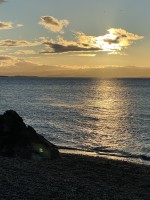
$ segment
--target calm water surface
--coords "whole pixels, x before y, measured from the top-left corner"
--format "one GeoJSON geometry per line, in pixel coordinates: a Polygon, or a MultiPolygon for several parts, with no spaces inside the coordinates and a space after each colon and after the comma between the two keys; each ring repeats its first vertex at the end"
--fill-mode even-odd
{"type": "Polygon", "coordinates": [[[96,152],[97,154],[104,155],[116,158],[126,159],[126,158],[135,162],[149,164],[150,160],[150,79],[77,79],[69,78],[65,79],[49,78],[30,78],[0,77],[0,109],[1,115],[5,110],[14,109],[22,116],[26,123],[34,127],[38,133],[43,135],[50,141],[62,147],[73,148],[86,151],[96,152]]]}

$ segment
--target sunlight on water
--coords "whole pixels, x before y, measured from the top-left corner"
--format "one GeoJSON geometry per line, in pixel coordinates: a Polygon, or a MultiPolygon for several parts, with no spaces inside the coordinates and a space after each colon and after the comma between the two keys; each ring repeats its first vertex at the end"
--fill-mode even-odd
{"type": "MultiPolygon", "coordinates": [[[[125,93],[127,93],[127,91],[126,90],[122,91],[119,84],[112,80],[111,81],[103,80],[99,85],[99,81],[96,86],[96,92],[95,96],[91,102],[87,102],[87,104],[89,104],[93,107],[97,108],[96,115],[97,119],[99,119],[99,120],[95,122],[96,128],[97,126],[97,133],[93,135],[92,139],[95,144],[105,147],[105,146],[113,148],[118,148],[116,147],[121,146],[128,149],[129,148],[127,143],[125,142],[129,142],[129,141],[132,136],[128,130],[127,128],[129,124],[127,118],[126,120],[126,116],[128,116],[128,111],[130,102],[128,101],[131,99],[125,99],[125,93]],[[125,128],[125,130],[123,133],[118,130],[125,128]]],[[[88,116],[92,115],[86,110],[84,111],[87,116],[88,116]]],[[[95,115],[94,110],[93,111],[93,115],[95,115]]],[[[88,144],[88,140],[87,139],[86,144],[88,144]]]]}
{"type": "MultiPolygon", "coordinates": [[[[130,154],[139,154],[143,144],[140,143],[138,136],[134,132],[134,121],[135,113],[132,96],[131,92],[128,88],[122,87],[122,83],[114,80],[104,80],[101,82],[98,80],[94,86],[95,89],[94,94],[90,94],[93,98],[87,98],[85,103],[88,107],[81,112],[83,116],[92,120],[92,123],[89,119],[89,124],[85,126],[83,124],[83,131],[89,132],[88,137],[85,137],[82,145],[87,147],[93,148],[96,150],[100,150],[115,155],[129,156],[133,156],[130,154]]],[[[93,93],[93,90],[90,91],[93,93]]]]}

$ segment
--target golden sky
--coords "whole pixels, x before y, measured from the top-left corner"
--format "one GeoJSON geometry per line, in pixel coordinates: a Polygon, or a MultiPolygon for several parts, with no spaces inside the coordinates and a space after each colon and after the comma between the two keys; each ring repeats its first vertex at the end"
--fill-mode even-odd
{"type": "Polygon", "coordinates": [[[89,0],[75,1],[59,0],[55,1],[49,0],[30,0],[25,1],[15,0],[0,0],[0,75],[42,76],[63,77],[140,77],[150,77],[150,69],[149,50],[150,34],[149,22],[150,14],[149,12],[150,2],[145,0],[144,1],[136,0],[131,1],[115,0],[98,1],[96,0],[91,1],[89,0]]]}

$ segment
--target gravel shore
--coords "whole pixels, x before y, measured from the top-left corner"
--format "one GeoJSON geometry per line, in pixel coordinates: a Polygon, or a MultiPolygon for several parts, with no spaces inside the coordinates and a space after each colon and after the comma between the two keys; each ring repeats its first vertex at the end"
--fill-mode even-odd
{"type": "Polygon", "coordinates": [[[150,200],[150,166],[138,165],[121,161],[116,161],[103,158],[69,154],[61,154],[61,158],[53,161],[33,161],[0,157],[0,200],[48,200],[52,199],[67,200],[150,200]]]}

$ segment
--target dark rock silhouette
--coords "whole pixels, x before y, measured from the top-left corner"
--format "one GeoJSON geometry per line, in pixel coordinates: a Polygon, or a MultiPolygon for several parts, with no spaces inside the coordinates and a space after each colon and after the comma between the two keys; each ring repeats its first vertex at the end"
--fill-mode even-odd
{"type": "Polygon", "coordinates": [[[15,157],[29,159],[39,160],[48,159],[54,159],[58,157],[59,157],[59,152],[56,146],[48,141],[42,136],[37,133],[36,132],[31,126],[26,126],[26,125],[23,121],[23,120],[16,112],[12,110],[8,110],[2,115],[0,115],[0,156],[15,157]]]}

